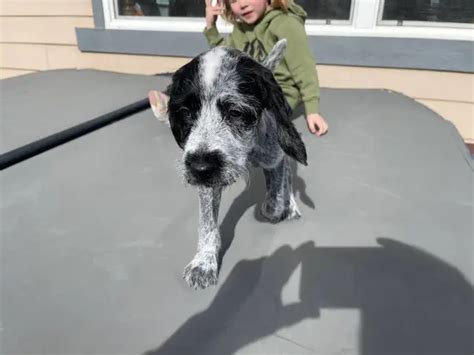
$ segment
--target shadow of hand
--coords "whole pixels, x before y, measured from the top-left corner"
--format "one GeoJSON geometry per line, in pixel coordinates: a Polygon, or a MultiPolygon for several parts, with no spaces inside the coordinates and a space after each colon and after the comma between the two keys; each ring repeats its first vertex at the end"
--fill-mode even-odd
{"type": "Polygon", "coordinates": [[[219,290],[211,304],[207,309],[191,318],[185,323],[164,343],[157,349],[149,351],[145,355],[172,354],[232,354],[244,346],[253,342],[258,339],[272,334],[281,328],[289,326],[308,318],[318,317],[318,313],[312,304],[296,303],[284,306],[281,299],[281,291],[300,262],[304,248],[314,248],[313,243],[306,243],[296,249],[285,246],[281,247],[270,256],[251,260],[245,260],[238,263],[233,269],[219,290]]]}

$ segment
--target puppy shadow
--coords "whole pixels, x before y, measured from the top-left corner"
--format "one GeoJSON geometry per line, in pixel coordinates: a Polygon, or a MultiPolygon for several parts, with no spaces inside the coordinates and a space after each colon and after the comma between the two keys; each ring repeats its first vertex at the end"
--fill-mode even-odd
{"type": "MultiPolygon", "coordinates": [[[[254,207],[253,215],[256,220],[263,223],[270,223],[263,218],[260,212],[260,206],[265,197],[266,190],[264,174],[262,168],[250,168],[250,182],[248,187],[233,201],[219,227],[221,239],[221,248],[219,256],[219,270],[221,265],[223,257],[230,246],[235,236],[235,229],[239,220],[249,208],[254,207]]],[[[298,202],[298,197],[303,204],[313,209],[315,208],[314,203],[307,193],[305,181],[297,175],[298,163],[291,159],[291,167],[293,175],[293,190],[298,202]]]]}
{"type": "MultiPolygon", "coordinates": [[[[149,351],[146,355],[173,355],[190,354],[223,355],[232,354],[264,337],[275,336],[292,353],[320,353],[315,347],[320,342],[327,344],[327,334],[332,334],[334,351],[345,352],[344,346],[353,346],[350,353],[365,355],[472,355],[474,350],[472,335],[473,330],[474,292],[472,286],[458,270],[436,257],[420,249],[389,238],[378,238],[376,247],[317,247],[311,240],[294,249],[284,245],[267,257],[239,261],[221,285],[209,307],[191,317],[157,349],[149,351]],[[334,319],[324,322],[327,315],[322,309],[347,309],[357,311],[359,319],[357,344],[341,335],[350,331],[346,316],[340,316],[338,324],[334,324],[334,319]],[[315,333],[310,336],[282,330],[306,320],[319,320],[323,323],[311,325],[318,329],[325,328],[324,334],[315,333]],[[283,289],[300,264],[298,285],[287,286],[300,292],[292,303],[282,302],[283,289]]],[[[270,340],[267,346],[276,346],[270,340]]]]}
{"type": "Polygon", "coordinates": [[[279,296],[283,287],[290,277],[301,260],[299,256],[304,246],[295,250],[288,246],[281,247],[270,256],[249,260],[243,260],[237,263],[219,289],[214,299],[207,309],[193,316],[187,321],[157,349],[146,352],[145,355],[180,355],[184,354],[203,355],[220,354],[218,355],[234,354],[242,347],[262,337],[272,334],[282,327],[290,326],[306,318],[313,318],[318,317],[316,310],[311,311],[301,303],[286,305],[282,303],[279,296]]]}

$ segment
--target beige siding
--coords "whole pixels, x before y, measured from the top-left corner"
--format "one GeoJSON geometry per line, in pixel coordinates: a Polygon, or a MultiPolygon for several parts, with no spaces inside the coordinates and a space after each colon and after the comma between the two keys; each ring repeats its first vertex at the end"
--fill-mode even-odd
{"type": "MultiPolygon", "coordinates": [[[[37,71],[70,68],[92,68],[118,72],[142,74],[148,75],[158,73],[172,72],[187,62],[189,58],[146,56],[93,53],[83,53],[78,50],[75,27],[93,28],[92,0],[0,0],[0,79],[37,71]]],[[[397,91],[415,99],[454,123],[460,132],[467,141],[474,142],[473,116],[474,106],[474,75],[468,74],[412,70],[348,67],[325,65],[318,65],[321,87],[342,88],[379,88],[397,91]]]]}
{"type": "Polygon", "coordinates": [[[151,74],[172,72],[189,61],[189,58],[148,56],[111,54],[97,53],[82,53],[76,47],[56,46],[48,46],[47,49],[50,65],[53,68],[77,68],[81,69],[88,68],[92,68],[111,71],[150,75],[151,74]]]}
{"type": "Polygon", "coordinates": [[[189,58],[148,56],[93,53],[83,53],[75,46],[52,45],[46,44],[27,44],[5,43],[0,46],[0,65],[4,68],[13,68],[29,70],[47,70],[56,69],[75,68],[79,69],[92,68],[111,71],[150,75],[151,74],[171,72],[188,62],[189,58]]]}
{"type": "Polygon", "coordinates": [[[35,71],[24,70],[10,69],[0,68],[0,80],[18,76],[31,73],[34,73],[35,71]]]}
{"type": "Polygon", "coordinates": [[[56,44],[77,45],[75,28],[80,27],[92,28],[94,25],[93,18],[89,17],[2,17],[0,21],[0,41],[10,43],[41,43],[56,44]]]}
{"type": "Polygon", "coordinates": [[[12,68],[32,70],[46,70],[50,68],[47,58],[46,45],[17,44],[12,44],[6,43],[1,45],[1,50],[0,54],[1,66],[5,68],[12,68]]]}
{"type": "Polygon", "coordinates": [[[474,74],[469,74],[416,70],[350,67],[328,66],[318,66],[318,72],[322,86],[337,88],[338,87],[371,88],[385,88],[402,93],[411,97],[443,100],[448,101],[474,102],[474,74]]]}
{"type": "Polygon", "coordinates": [[[0,3],[0,16],[78,16],[87,16],[91,17],[93,15],[92,11],[91,0],[2,0],[0,3]]]}
{"type": "Polygon", "coordinates": [[[321,86],[335,88],[381,88],[399,92],[414,99],[453,123],[467,142],[474,142],[474,74],[469,74],[413,70],[347,67],[319,65],[318,70],[321,86]]]}
{"type": "Polygon", "coordinates": [[[417,101],[423,104],[444,118],[452,122],[462,135],[466,142],[474,144],[474,105],[471,103],[466,103],[442,101],[427,100],[419,99],[417,101]]]}

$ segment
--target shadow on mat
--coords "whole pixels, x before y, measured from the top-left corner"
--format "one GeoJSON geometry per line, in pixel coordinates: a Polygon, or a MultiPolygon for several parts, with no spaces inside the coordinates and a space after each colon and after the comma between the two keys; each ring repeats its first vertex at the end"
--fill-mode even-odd
{"type": "MultiPolygon", "coordinates": [[[[221,248],[219,258],[219,265],[221,265],[222,260],[226,252],[232,243],[235,235],[235,229],[238,222],[245,212],[254,205],[253,215],[257,221],[265,223],[270,223],[262,217],[259,211],[261,204],[264,200],[266,188],[264,175],[262,168],[254,168],[250,170],[250,183],[249,188],[242,192],[232,203],[228,211],[220,224],[221,248]]],[[[315,210],[315,204],[306,192],[306,184],[302,178],[297,175],[297,162],[291,161],[294,194],[298,204],[303,204],[315,210]]]]}
{"type": "MultiPolygon", "coordinates": [[[[355,248],[317,248],[312,241],[305,243],[295,249],[285,245],[270,256],[239,262],[219,289],[213,301],[207,309],[193,316],[157,349],[149,351],[145,355],[182,354],[226,355],[236,353],[240,349],[266,336],[274,335],[291,343],[294,353],[318,352],[310,347],[314,339],[308,339],[308,343],[300,343],[275,334],[281,329],[295,324],[309,318],[318,318],[321,308],[349,308],[359,310],[361,315],[359,349],[352,352],[364,355],[473,355],[473,288],[456,269],[424,251],[387,238],[379,238],[379,247],[355,248]],[[299,296],[300,302],[284,306],[281,301],[282,288],[300,263],[301,269],[299,296]]],[[[336,328],[334,337],[338,337],[336,328]]]]}

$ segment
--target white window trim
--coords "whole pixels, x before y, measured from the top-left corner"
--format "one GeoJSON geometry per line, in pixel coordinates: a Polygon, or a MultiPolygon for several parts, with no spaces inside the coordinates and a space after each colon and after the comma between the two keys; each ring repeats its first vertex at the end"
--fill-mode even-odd
{"type": "MultiPolygon", "coordinates": [[[[383,5],[383,0],[353,0],[350,21],[332,21],[329,25],[319,20],[307,20],[306,29],[308,35],[356,37],[377,37],[410,38],[474,41],[474,24],[434,23],[407,21],[401,26],[397,26],[396,21],[380,21],[383,5]]],[[[114,0],[102,0],[103,4],[105,29],[128,30],[161,31],[186,32],[202,32],[205,26],[205,18],[186,18],[166,17],[149,19],[144,17],[140,18],[122,16],[118,18],[114,12],[114,0]]],[[[232,31],[232,26],[219,19],[217,25],[221,33],[228,33],[232,31]]]]}

